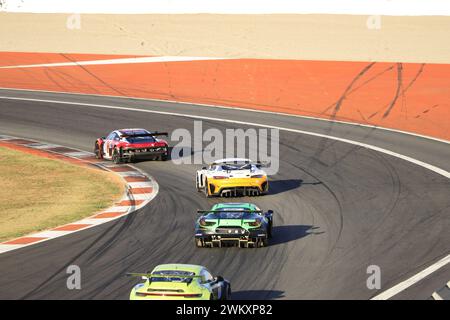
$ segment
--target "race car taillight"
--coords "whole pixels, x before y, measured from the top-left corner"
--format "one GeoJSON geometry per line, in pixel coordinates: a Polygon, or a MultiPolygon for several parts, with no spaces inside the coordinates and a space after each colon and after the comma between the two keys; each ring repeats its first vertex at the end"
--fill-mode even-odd
{"type": "Polygon", "coordinates": [[[214,179],[225,179],[228,177],[224,176],[213,176],[214,179]]]}
{"type": "Polygon", "coordinates": [[[185,294],[167,293],[163,292],[159,293],[149,292],[150,293],[138,292],[137,291],[136,296],[138,296],[143,297],[148,296],[173,297],[195,298],[201,297],[203,295],[201,294],[185,294]]]}
{"type": "Polygon", "coordinates": [[[254,221],[250,222],[248,222],[248,225],[253,227],[257,227],[261,225],[262,222],[261,219],[255,219],[254,221]]]}
{"type": "Polygon", "coordinates": [[[265,176],[263,175],[252,175],[251,178],[262,178],[265,176]]]}
{"type": "Polygon", "coordinates": [[[214,222],[206,221],[206,219],[200,219],[199,224],[202,226],[210,226],[214,225],[214,222]]]}

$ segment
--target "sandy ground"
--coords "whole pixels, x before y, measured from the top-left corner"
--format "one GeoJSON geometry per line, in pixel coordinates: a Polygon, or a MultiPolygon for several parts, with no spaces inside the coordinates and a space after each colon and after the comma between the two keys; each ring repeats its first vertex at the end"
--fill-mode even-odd
{"type": "Polygon", "coordinates": [[[219,15],[209,14],[187,15],[87,15],[76,16],[67,14],[42,14],[0,13],[0,51],[128,54],[133,55],[161,55],[212,56],[246,58],[365,61],[450,63],[450,42],[448,41],[450,28],[450,17],[404,17],[382,16],[378,21],[376,17],[343,15],[219,15]]]}

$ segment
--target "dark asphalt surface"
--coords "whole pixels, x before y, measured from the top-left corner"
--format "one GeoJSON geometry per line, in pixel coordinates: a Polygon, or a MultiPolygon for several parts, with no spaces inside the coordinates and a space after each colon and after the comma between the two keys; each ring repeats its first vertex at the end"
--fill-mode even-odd
{"type": "MultiPolygon", "coordinates": [[[[206,199],[194,189],[194,174],[199,165],[176,165],[171,162],[142,162],[136,165],[155,178],[160,187],[159,195],[142,210],[118,220],[61,238],[0,255],[0,299],[126,299],[136,279],[125,278],[125,272],[144,272],[163,262],[205,264],[213,273],[222,275],[232,281],[233,299],[368,299],[378,292],[366,288],[367,266],[374,264],[380,266],[382,274],[382,291],[413,275],[448,253],[450,240],[450,181],[444,177],[406,161],[367,149],[322,138],[280,131],[280,169],[278,174],[271,177],[271,192],[267,196],[243,199],[257,204],[264,209],[274,209],[274,238],[270,247],[257,249],[220,248],[214,249],[197,249],[193,242],[193,224],[197,209],[207,208],[221,199],[206,199]],[[66,267],[72,264],[80,265],[82,274],[82,290],[66,289],[66,267]]],[[[121,127],[140,127],[171,132],[178,128],[193,129],[193,122],[191,118],[45,102],[0,99],[0,133],[36,139],[91,151],[95,138],[121,127]]],[[[450,144],[381,130],[278,115],[168,103],[103,97],[0,90],[0,95],[133,107],[248,121],[328,134],[375,145],[413,157],[450,171],[450,144]]],[[[425,279],[427,291],[422,284],[401,293],[403,299],[426,299],[434,290],[443,286],[445,276],[439,274],[425,279]]],[[[246,126],[204,120],[203,129],[214,127],[221,130],[246,126]]]]}

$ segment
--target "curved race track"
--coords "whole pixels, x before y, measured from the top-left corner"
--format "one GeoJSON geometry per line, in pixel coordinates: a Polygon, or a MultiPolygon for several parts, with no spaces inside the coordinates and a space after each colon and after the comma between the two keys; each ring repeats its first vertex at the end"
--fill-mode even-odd
{"type": "MultiPolygon", "coordinates": [[[[0,299],[127,299],[130,290],[136,280],[123,276],[128,271],[143,272],[161,263],[176,262],[201,264],[231,280],[234,299],[273,299],[278,298],[301,299],[368,299],[377,293],[366,288],[366,268],[374,263],[382,269],[382,291],[416,273],[448,253],[450,204],[450,183],[448,179],[424,168],[391,156],[356,146],[323,138],[280,131],[280,171],[272,179],[270,195],[249,199],[265,209],[273,208],[275,224],[273,244],[266,248],[254,249],[225,248],[221,249],[196,249],[193,243],[193,224],[197,209],[208,208],[219,199],[206,199],[193,188],[196,165],[176,165],[171,162],[141,162],[136,165],[152,175],[160,185],[159,194],[147,207],[124,218],[78,233],[0,255],[0,299]],[[72,264],[80,265],[82,272],[82,289],[69,291],[66,287],[66,267],[72,264]]],[[[72,104],[57,104],[47,101],[20,100],[0,98],[0,133],[32,138],[91,151],[94,139],[118,127],[142,127],[170,132],[178,128],[192,129],[194,119],[183,117],[72,104]]],[[[171,111],[256,122],[328,134],[372,144],[416,158],[449,171],[450,146],[445,143],[382,130],[279,115],[169,103],[103,97],[0,90],[0,96],[5,96],[134,107],[150,110],[171,111]]],[[[447,279],[433,275],[427,279],[428,288],[412,287],[403,293],[405,298],[426,298],[447,279]]],[[[204,129],[214,127],[221,130],[245,126],[207,120],[203,122],[204,129]]]]}

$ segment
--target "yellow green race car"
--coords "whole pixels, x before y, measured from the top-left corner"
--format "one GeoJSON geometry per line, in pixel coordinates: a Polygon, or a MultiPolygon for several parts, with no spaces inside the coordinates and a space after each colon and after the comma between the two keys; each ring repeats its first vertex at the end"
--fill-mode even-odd
{"type": "Polygon", "coordinates": [[[131,291],[130,296],[130,300],[227,300],[231,298],[231,284],[221,276],[214,277],[205,267],[197,265],[183,264],[164,264],[156,267],[150,273],[128,273],[129,276],[140,277],[146,281],[135,285],[131,291]]]}

